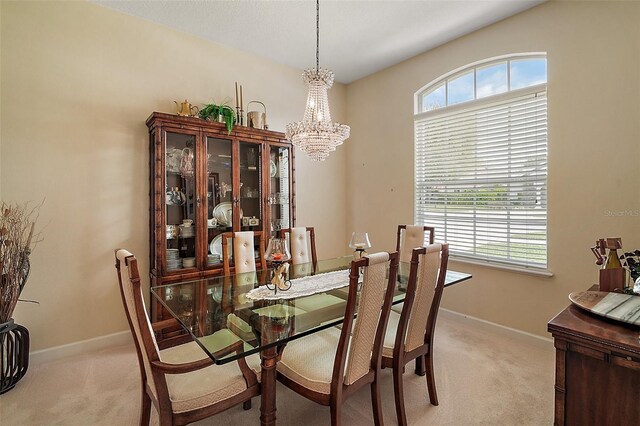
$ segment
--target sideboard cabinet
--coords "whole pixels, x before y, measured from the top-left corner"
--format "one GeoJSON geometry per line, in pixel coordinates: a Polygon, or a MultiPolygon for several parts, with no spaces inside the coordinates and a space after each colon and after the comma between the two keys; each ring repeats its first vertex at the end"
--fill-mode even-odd
{"type": "MultiPolygon", "coordinates": [[[[181,280],[200,279],[222,274],[222,234],[226,232],[251,230],[264,232],[265,243],[282,228],[287,228],[295,225],[295,175],[294,152],[283,133],[237,126],[229,133],[224,124],[170,114],[155,112],[146,120],[150,137],[150,273],[152,286],[181,280]]],[[[161,307],[152,299],[152,321],[165,319],[161,307]]],[[[259,253],[256,238],[256,256],[259,253]]],[[[230,263],[233,271],[233,259],[230,263]]]]}
{"type": "Polygon", "coordinates": [[[548,323],[548,331],[553,335],[556,352],[555,399],[554,424],[558,426],[567,425],[640,425],[640,405],[638,394],[640,387],[640,327],[617,322],[593,315],[571,304],[548,323]]]}

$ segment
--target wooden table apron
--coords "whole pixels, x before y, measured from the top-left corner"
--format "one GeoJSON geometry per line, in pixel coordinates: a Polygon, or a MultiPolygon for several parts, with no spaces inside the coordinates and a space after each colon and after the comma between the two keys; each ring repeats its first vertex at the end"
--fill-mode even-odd
{"type": "MultiPolygon", "coordinates": [[[[276,423],[276,413],[277,409],[276,404],[277,364],[280,359],[286,345],[286,341],[279,344],[265,347],[260,351],[261,365],[261,393],[260,424],[263,426],[274,426],[276,423]]],[[[444,283],[446,287],[465,281],[472,277],[468,273],[458,277],[459,273],[452,271],[447,271],[456,277],[453,282],[444,283]]],[[[416,363],[415,374],[425,376],[425,367],[421,357],[416,363]]],[[[400,303],[402,300],[397,300],[395,304],[400,303]]]]}

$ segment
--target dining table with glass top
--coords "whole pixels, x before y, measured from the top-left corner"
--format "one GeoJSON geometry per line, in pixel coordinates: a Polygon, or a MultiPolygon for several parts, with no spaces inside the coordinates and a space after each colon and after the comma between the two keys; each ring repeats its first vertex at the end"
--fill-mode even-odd
{"type": "MultiPolygon", "coordinates": [[[[319,261],[315,264],[292,265],[287,272],[287,282],[290,286],[289,290],[271,290],[272,269],[254,272],[172,283],[151,288],[151,293],[181,325],[207,356],[219,365],[235,361],[242,357],[251,357],[260,367],[261,396],[260,425],[274,425],[276,420],[276,368],[278,360],[287,343],[343,323],[349,286],[349,270],[353,255],[337,258],[319,261]],[[327,291],[305,291],[306,287],[315,288],[314,281],[328,280],[343,280],[327,291]],[[238,349],[232,353],[222,350],[234,344],[238,349]]],[[[404,299],[411,264],[400,262],[392,304],[400,304],[404,299]]],[[[471,279],[470,274],[447,270],[444,288],[471,279]]],[[[424,367],[416,359],[416,374],[424,374],[424,367]]]]}

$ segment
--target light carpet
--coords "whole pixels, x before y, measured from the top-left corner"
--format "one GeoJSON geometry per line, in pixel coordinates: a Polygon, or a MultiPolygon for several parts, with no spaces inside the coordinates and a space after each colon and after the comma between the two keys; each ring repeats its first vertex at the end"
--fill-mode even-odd
{"type": "MultiPolygon", "coordinates": [[[[548,425],[553,423],[554,350],[551,343],[522,336],[442,311],[438,320],[435,341],[435,359],[436,381],[440,406],[429,405],[425,378],[414,375],[412,363],[408,365],[404,377],[407,417],[410,425],[548,425]]],[[[12,391],[0,396],[0,422],[3,426],[58,425],[137,425],[139,413],[139,372],[134,345],[126,345],[31,366],[27,375],[12,391]]],[[[311,402],[278,384],[277,393],[278,425],[330,425],[329,409],[311,402]]],[[[347,401],[343,408],[343,425],[373,425],[369,388],[366,387],[347,401]]],[[[253,409],[245,411],[239,406],[197,423],[197,425],[242,425],[259,424],[259,398],[254,398],[253,409]]],[[[396,425],[391,370],[383,370],[382,385],[384,421],[389,425],[396,425]]],[[[157,416],[153,408],[151,424],[158,425],[157,416]]]]}

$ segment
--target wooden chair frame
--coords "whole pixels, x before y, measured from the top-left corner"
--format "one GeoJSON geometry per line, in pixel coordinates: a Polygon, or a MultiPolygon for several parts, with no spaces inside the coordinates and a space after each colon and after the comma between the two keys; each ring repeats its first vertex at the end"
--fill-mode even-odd
{"type": "MultiPolygon", "coordinates": [[[[314,227],[306,227],[306,231],[309,232],[310,240],[311,251],[311,255],[314,273],[317,269],[317,262],[318,262],[316,250],[315,237],[315,232],[314,227]]],[[[284,228],[279,230],[278,234],[279,238],[286,238],[286,233],[289,233],[289,240],[290,240],[291,236],[291,228],[284,228]]],[[[289,246],[291,249],[291,240],[289,242],[289,246]]]]}
{"type": "Polygon", "coordinates": [[[332,426],[339,426],[341,422],[341,406],[350,396],[367,384],[371,385],[371,395],[375,425],[383,425],[383,419],[379,378],[382,365],[382,346],[390,313],[391,304],[394,291],[398,264],[398,252],[389,253],[390,268],[389,278],[373,347],[370,371],[351,385],[344,384],[345,369],[348,347],[352,332],[358,289],[358,281],[360,274],[360,268],[369,265],[369,259],[365,257],[352,261],[350,271],[349,292],[345,311],[345,315],[334,363],[330,388],[330,394],[325,394],[308,389],[278,372],[277,377],[279,381],[299,394],[321,405],[330,406],[331,420],[332,426]]]}
{"type": "MultiPolygon", "coordinates": [[[[223,272],[225,276],[229,276],[231,274],[231,270],[229,262],[228,251],[228,238],[234,239],[237,232],[226,232],[222,234],[222,252],[223,268],[223,272]]],[[[260,267],[261,270],[266,270],[266,261],[264,256],[265,252],[265,246],[264,235],[263,231],[254,231],[254,238],[259,236],[259,245],[260,267]]],[[[234,265],[234,271],[235,269],[235,263],[234,265]]]]}
{"type": "MultiPolygon", "coordinates": [[[[407,225],[398,225],[397,233],[396,250],[398,252],[400,252],[401,246],[400,248],[401,242],[401,236],[402,230],[406,230],[407,225]]],[[[434,242],[435,227],[426,226],[422,226],[425,231],[429,231],[429,244],[433,244],[434,242]]]]}
{"type": "Polygon", "coordinates": [[[414,359],[422,361],[426,369],[427,387],[431,404],[437,406],[438,402],[435,382],[433,362],[433,340],[438,311],[444,288],[449,252],[448,244],[442,244],[438,277],[434,291],[434,297],[428,315],[423,345],[411,351],[405,351],[405,343],[410,314],[414,302],[417,286],[417,278],[419,262],[419,256],[426,253],[426,247],[413,248],[410,272],[403,309],[400,315],[394,346],[393,358],[382,356],[382,368],[393,368],[393,376],[396,412],[399,425],[407,426],[407,422],[404,404],[403,385],[403,373],[406,364],[414,359]]]}
{"type": "MultiPolygon", "coordinates": [[[[141,376],[141,406],[140,425],[149,425],[151,405],[154,405],[158,413],[161,426],[170,425],[185,425],[217,414],[241,403],[245,409],[251,409],[251,398],[260,395],[261,388],[254,371],[249,368],[244,358],[239,358],[237,362],[248,388],[237,395],[209,406],[178,413],[173,412],[165,375],[170,374],[183,374],[199,370],[215,364],[211,358],[206,358],[186,363],[176,364],[165,363],[160,360],[159,354],[154,343],[154,332],[177,324],[177,320],[167,320],[153,325],[153,330],[149,327],[141,289],[139,272],[135,256],[130,256],[125,259],[126,266],[130,271],[130,280],[133,286],[133,299],[136,318],[131,318],[127,305],[123,287],[128,284],[122,277],[122,266],[116,252],[116,268],[120,285],[120,291],[128,322],[134,338],[141,376]],[[151,390],[145,368],[144,367],[144,357],[148,358],[157,394],[157,399],[151,390]],[[140,347],[132,321],[138,321],[143,347],[140,347]]],[[[242,342],[238,341],[214,354],[221,357],[234,352],[239,354],[243,351],[242,342]]]]}

